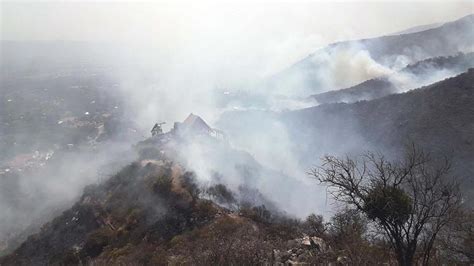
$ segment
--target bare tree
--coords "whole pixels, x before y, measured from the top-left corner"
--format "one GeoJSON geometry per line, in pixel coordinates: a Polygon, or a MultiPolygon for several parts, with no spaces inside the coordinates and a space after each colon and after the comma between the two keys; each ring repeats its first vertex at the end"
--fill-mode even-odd
{"type": "Polygon", "coordinates": [[[404,157],[401,161],[391,162],[380,154],[369,153],[356,159],[347,157],[343,159],[331,156],[324,157],[322,166],[312,169],[310,174],[329,187],[329,191],[337,201],[343,202],[355,208],[365,214],[381,231],[391,244],[400,265],[413,265],[417,257],[422,258],[423,266],[429,263],[435,239],[442,228],[446,226],[452,218],[459,207],[461,199],[459,188],[455,179],[449,176],[451,165],[449,160],[445,159],[441,162],[433,160],[431,156],[413,145],[407,149],[404,157]]]}
{"type": "Polygon", "coordinates": [[[442,249],[443,253],[443,263],[452,264],[456,263],[474,265],[474,212],[471,208],[465,207],[458,213],[453,222],[443,229],[437,242],[442,249]]]}

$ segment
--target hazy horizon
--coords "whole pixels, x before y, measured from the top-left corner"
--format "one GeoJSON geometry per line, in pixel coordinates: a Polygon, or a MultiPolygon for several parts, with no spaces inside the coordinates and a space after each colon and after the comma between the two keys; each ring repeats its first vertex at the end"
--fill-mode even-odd
{"type": "Polygon", "coordinates": [[[385,1],[375,2],[358,1],[338,2],[314,1],[285,2],[247,1],[201,1],[197,2],[183,1],[138,2],[134,1],[119,2],[115,1],[61,1],[57,2],[45,1],[1,1],[0,5],[1,13],[1,40],[26,41],[75,41],[115,43],[134,52],[144,50],[166,60],[208,61],[202,65],[212,64],[215,68],[231,71],[246,69],[245,76],[251,79],[264,77],[281,70],[327,44],[340,41],[374,37],[393,33],[422,25],[447,22],[474,13],[474,1],[452,1],[438,2],[420,1],[412,3],[404,1],[394,2],[385,1]]]}

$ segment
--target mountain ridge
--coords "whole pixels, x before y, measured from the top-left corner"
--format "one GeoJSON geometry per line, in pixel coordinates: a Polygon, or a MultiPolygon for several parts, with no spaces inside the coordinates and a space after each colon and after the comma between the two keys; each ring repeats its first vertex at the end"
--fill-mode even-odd
{"type": "MultiPolygon", "coordinates": [[[[443,24],[439,27],[418,32],[399,35],[388,35],[371,38],[333,43],[312,53],[303,59],[293,64],[285,70],[275,75],[267,81],[267,87],[276,91],[289,87],[297,89],[299,93],[324,92],[331,88],[327,82],[327,78],[334,79],[332,71],[342,70],[331,70],[328,65],[332,62],[326,62],[326,57],[333,58],[342,54],[350,59],[362,51],[367,52],[368,60],[373,60],[380,68],[386,67],[391,68],[401,64],[401,68],[410,63],[418,61],[431,57],[448,56],[463,51],[471,51],[474,40],[474,13],[454,21],[443,24]]],[[[340,88],[357,85],[353,83],[343,82],[346,86],[340,88]]],[[[368,79],[376,76],[370,76],[368,79]]]]}
{"type": "MultiPolygon", "coordinates": [[[[466,72],[454,77],[446,79],[424,87],[399,94],[394,94],[368,101],[362,101],[349,104],[343,103],[327,104],[284,113],[282,117],[294,138],[302,135],[323,136],[329,132],[336,132],[329,139],[335,150],[348,144],[354,139],[347,137],[353,134],[358,136],[359,143],[353,152],[360,153],[360,147],[370,150],[382,150],[387,154],[400,154],[403,150],[404,145],[413,142],[425,148],[434,155],[452,157],[454,174],[460,177],[466,185],[464,188],[471,199],[474,191],[473,171],[474,167],[474,139],[472,133],[474,129],[474,71],[472,67],[466,72]]],[[[322,145],[321,140],[313,138],[308,140],[307,147],[317,147],[322,145]]],[[[302,158],[309,156],[312,152],[310,148],[303,153],[302,158]]]]}
{"type": "Polygon", "coordinates": [[[436,72],[449,72],[444,75],[455,75],[466,71],[470,68],[474,67],[474,52],[469,53],[459,53],[455,55],[445,57],[443,56],[431,58],[416,62],[405,67],[398,72],[388,76],[371,79],[351,87],[338,90],[334,90],[318,94],[311,95],[310,98],[316,99],[319,104],[333,103],[338,102],[344,102],[348,103],[363,100],[370,100],[380,98],[387,95],[408,90],[405,88],[398,88],[390,79],[397,79],[399,75],[402,77],[407,76],[420,81],[421,83],[425,82],[426,77],[432,76],[436,76],[436,72]]]}

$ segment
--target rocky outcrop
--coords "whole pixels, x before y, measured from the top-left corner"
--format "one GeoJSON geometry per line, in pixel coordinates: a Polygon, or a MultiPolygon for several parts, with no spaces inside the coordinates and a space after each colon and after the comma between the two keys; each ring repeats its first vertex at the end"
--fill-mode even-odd
{"type": "Polygon", "coordinates": [[[273,250],[274,261],[278,264],[292,265],[309,264],[318,260],[318,258],[322,256],[329,251],[329,247],[323,239],[315,236],[304,236],[303,238],[299,238],[292,240],[288,241],[287,245],[289,249],[285,251],[273,250]]]}

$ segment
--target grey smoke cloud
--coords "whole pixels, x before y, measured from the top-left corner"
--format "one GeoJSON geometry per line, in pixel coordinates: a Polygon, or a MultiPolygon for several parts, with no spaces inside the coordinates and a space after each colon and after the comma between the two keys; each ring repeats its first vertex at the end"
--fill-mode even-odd
{"type": "MultiPolygon", "coordinates": [[[[42,224],[48,222],[53,217],[72,205],[82,193],[84,187],[104,180],[134,159],[135,154],[131,151],[129,143],[113,142],[105,142],[93,150],[80,150],[68,152],[55,152],[49,151],[50,158],[45,158],[43,165],[35,165],[30,169],[24,169],[20,172],[13,167],[7,168],[9,172],[1,174],[0,201],[0,208],[2,212],[0,216],[0,242],[10,248],[7,243],[2,241],[24,239],[27,235],[22,235],[26,229],[28,234],[36,232],[42,224]]],[[[36,151],[41,155],[48,151],[36,151]]]]}

